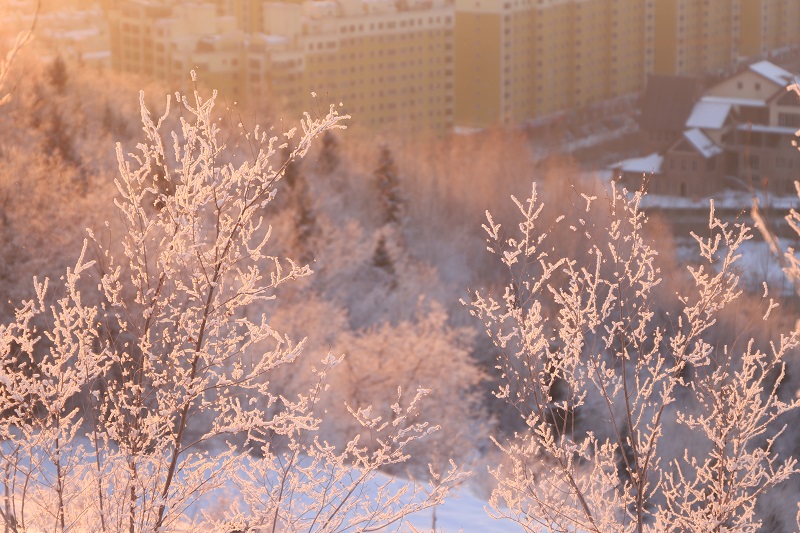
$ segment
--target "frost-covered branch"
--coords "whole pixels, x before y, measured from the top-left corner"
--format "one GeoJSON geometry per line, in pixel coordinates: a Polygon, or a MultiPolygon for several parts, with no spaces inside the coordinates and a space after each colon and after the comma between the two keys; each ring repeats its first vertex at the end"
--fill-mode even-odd
{"type": "Polygon", "coordinates": [[[279,155],[298,129],[274,137],[258,128],[246,135],[254,151],[241,158],[222,143],[213,101],[196,92],[191,96],[176,95],[177,107],[168,98],[163,115],[154,119],[140,96],[143,140],[131,154],[117,144],[118,173],[116,206],[125,231],[109,246],[88,232],[96,258],[87,258],[88,243],[64,279],[63,295],[54,300],[48,282],[36,283],[36,299],[22,303],[13,322],[0,328],[0,453],[4,485],[0,506],[7,527],[56,530],[100,527],[104,531],[165,531],[200,523],[228,527],[243,520],[278,531],[369,531],[402,520],[408,513],[437,504],[465,474],[454,467],[428,488],[413,482],[381,481],[377,470],[408,460],[410,446],[437,429],[417,419],[425,391],[420,391],[407,403],[396,402],[391,421],[375,419],[360,410],[351,413],[357,426],[370,428],[375,440],[367,447],[356,432],[343,447],[329,444],[319,434],[325,411],[318,406],[339,358],[326,357],[310,389],[280,393],[270,381],[278,367],[297,364],[303,345],[272,329],[265,315],[253,316],[259,304],[273,302],[280,286],[311,274],[309,267],[271,253],[271,231],[263,216],[289,163],[305,155],[315,138],[329,130],[346,127],[333,106],[321,119],[304,116],[297,148],[284,159],[279,155]],[[223,518],[206,514],[191,520],[187,512],[200,501],[236,486],[243,504],[226,510],[223,518]],[[178,131],[164,132],[175,120],[174,106],[179,108],[178,131]]]}
{"type": "Polygon", "coordinates": [[[751,237],[747,226],[721,223],[710,210],[708,238],[693,235],[700,249],[701,265],[687,268],[695,289],[679,298],[683,309],[669,329],[655,321],[662,311],[655,288],[662,282],[655,248],[645,235],[646,217],[640,208],[641,193],[629,194],[612,186],[606,203],[584,194],[585,212],[549,225],[541,222],[542,205],[535,188],[527,201],[513,200],[522,218],[517,234],[503,237],[499,227],[487,213],[488,247],[507,267],[510,280],[500,301],[478,292],[473,295],[470,312],[481,320],[500,351],[498,366],[503,373],[497,395],[515,406],[529,428],[508,442],[497,442],[507,462],[490,471],[498,483],[491,500],[493,515],[517,521],[526,531],[640,531],[682,529],[698,531],[749,531],[758,524],[753,511],[759,495],[797,472],[795,459],[778,460],[771,448],[780,431],[773,426],[779,416],[800,406],[796,401],[779,401],[776,388],[784,379],[783,358],[798,345],[796,333],[780,339],[768,356],[750,346],[738,357],[704,340],[722,310],[741,296],[735,266],[742,243],[751,237]],[[694,447],[672,462],[662,456],[661,446],[666,429],[683,426],[698,434],[711,451],[705,458],[694,447]],[[572,238],[585,253],[568,255],[551,235],[555,230],[562,240],[572,238]],[[675,411],[679,392],[685,403],[687,387],[698,409],[675,411]]]}

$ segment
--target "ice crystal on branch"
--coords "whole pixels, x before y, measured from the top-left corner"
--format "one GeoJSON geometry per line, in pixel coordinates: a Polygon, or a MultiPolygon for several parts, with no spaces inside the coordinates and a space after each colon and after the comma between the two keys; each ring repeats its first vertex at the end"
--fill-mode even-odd
{"type": "Polygon", "coordinates": [[[774,424],[779,416],[798,407],[798,400],[781,401],[776,392],[784,377],[784,356],[799,345],[797,332],[780,338],[767,355],[750,343],[741,355],[705,340],[720,311],[741,296],[735,266],[741,244],[751,236],[747,227],[719,222],[711,207],[708,239],[695,236],[703,263],[688,269],[695,289],[680,297],[682,312],[669,329],[658,323],[660,271],[655,260],[657,253],[643,231],[647,221],[640,207],[641,195],[618,190],[612,185],[606,202],[584,195],[587,211],[565,228],[539,219],[543,208],[535,187],[525,203],[513,198],[522,220],[516,233],[507,234],[487,215],[489,250],[497,255],[508,271],[509,281],[500,300],[476,292],[470,307],[500,349],[498,367],[503,372],[497,395],[515,406],[529,428],[507,442],[497,442],[507,461],[492,471],[497,483],[490,502],[495,516],[517,521],[526,531],[668,531],[755,531],[759,525],[754,508],[759,495],[798,472],[795,458],[778,459],[772,447],[781,430],[774,424]],[[680,457],[665,456],[662,447],[666,427],[676,432],[682,426],[699,440],[680,457]],[[549,237],[554,233],[571,235],[585,253],[569,254],[549,237]]]}
{"type": "Polygon", "coordinates": [[[179,131],[163,132],[173,120],[168,97],[164,114],[154,120],[140,96],[144,140],[128,155],[118,143],[117,209],[125,232],[108,246],[92,232],[75,267],[66,273],[63,296],[51,303],[47,281],[36,284],[37,298],[20,306],[14,323],[0,327],[0,391],[4,415],[0,422],[1,518],[10,530],[96,528],[105,531],[165,531],[190,524],[187,512],[198,500],[225,487],[238,486],[244,506],[230,508],[222,518],[206,515],[198,520],[225,528],[234,523],[274,531],[355,531],[396,522],[412,511],[437,504],[463,475],[454,467],[428,491],[403,481],[366,489],[380,468],[407,460],[407,445],[428,435],[433,428],[413,421],[424,393],[418,393],[405,410],[396,412],[394,422],[373,428],[375,442],[367,449],[352,435],[343,448],[327,444],[318,433],[325,410],[317,406],[338,358],[326,357],[308,390],[277,394],[269,383],[275,368],[294,363],[303,346],[274,330],[264,316],[250,316],[255,303],[273,300],[278,286],[311,273],[309,267],[270,254],[270,229],[262,215],[288,165],[306,154],[314,138],[345,125],[333,106],[320,120],[304,116],[301,138],[285,160],[279,160],[280,140],[257,129],[247,135],[253,151],[244,157],[226,150],[213,115],[214,96],[204,100],[196,90],[191,98],[178,93],[179,131]],[[84,297],[79,287],[91,284],[100,292],[84,297]],[[97,253],[94,262],[87,258],[89,248],[97,253]]]}

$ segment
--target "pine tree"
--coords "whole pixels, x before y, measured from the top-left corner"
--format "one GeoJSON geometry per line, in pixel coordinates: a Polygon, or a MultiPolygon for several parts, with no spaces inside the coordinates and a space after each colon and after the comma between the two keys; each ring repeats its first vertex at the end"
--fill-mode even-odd
{"type": "Polygon", "coordinates": [[[103,129],[106,133],[112,134],[116,137],[124,139],[128,139],[131,136],[126,122],[115,113],[110,104],[107,101],[104,107],[103,117],[101,121],[103,129]]]}
{"type": "Polygon", "coordinates": [[[51,63],[47,71],[47,76],[50,83],[59,93],[63,93],[66,87],[68,80],[68,76],[66,64],[63,58],[59,55],[51,63]]]}
{"type": "Polygon", "coordinates": [[[383,213],[383,222],[387,224],[395,224],[399,223],[402,217],[404,200],[400,191],[398,173],[396,165],[391,151],[387,145],[383,144],[380,149],[380,153],[378,166],[374,172],[375,184],[377,188],[383,213]]]}
{"type": "Polygon", "coordinates": [[[49,123],[49,127],[45,132],[43,148],[44,153],[50,155],[56,155],[65,161],[73,164],[78,162],[72,143],[72,137],[67,130],[67,126],[59,110],[54,108],[51,112],[49,123]]]}
{"type": "Polygon", "coordinates": [[[330,131],[326,131],[322,136],[320,153],[318,159],[318,167],[320,172],[324,174],[330,174],[336,170],[339,164],[338,141],[335,135],[330,131]]]}
{"type": "Polygon", "coordinates": [[[286,165],[282,179],[290,189],[294,189],[298,180],[298,175],[300,172],[300,161],[290,159],[292,148],[287,144],[282,150],[281,154],[283,159],[288,162],[286,165]]]}
{"type": "Polygon", "coordinates": [[[296,208],[295,223],[297,243],[299,250],[299,260],[303,263],[307,264],[313,261],[314,257],[312,242],[317,232],[317,224],[310,197],[306,189],[305,193],[296,194],[294,203],[296,208]]]}
{"type": "Polygon", "coordinates": [[[372,265],[384,271],[391,276],[395,275],[394,263],[387,249],[385,236],[381,235],[378,239],[372,260],[372,265]]]}
{"type": "Polygon", "coordinates": [[[301,263],[307,264],[313,261],[314,257],[312,242],[318,229],[307,178],[302,168],[300,161],[290,159],[292,150],[287,146],[282,152],[286,160],[290,162],[286,165],[282,179],[286,183],[288,190],[286,195],[288,207],[294,211],[293,216],[295,235],[294,249],[301,263]]]}

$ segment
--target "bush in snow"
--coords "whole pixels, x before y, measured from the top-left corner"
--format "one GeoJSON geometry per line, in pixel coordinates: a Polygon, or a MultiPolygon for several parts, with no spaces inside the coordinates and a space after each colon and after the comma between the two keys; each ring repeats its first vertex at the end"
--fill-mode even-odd
{"type": "MultiPolygon", "coordinates": [[[[782,430],[775,420],[800,405],[795,397],[781,398],[778,389],[785,376],[784,357],[798,346],[798,332],[780,337],[763,352],[752,343],[709,344],[707,334],[723,308],[734,303],[740,294],[735,266],[739,247],[750,235],[747,226],[722,224],[711,209],[708,238],[695,237],[704,263],[689,269],[695,290],[681,296],[682,311],[665,323],[656,321],[660,310],[654,291],[662,276],[655,262],[656,250],[642,233],[647,220],[640,208],[641,195],[611,189],[607,202],[585,195],[586,214],[577,220],[540,221],[542,206],[535,189],[525,203],[514,199],[522,220],[517,229],[505,235],[489,214],[486,226],[490,249],[505,266],[510,280],[499,299],[474,292],[470,310],[484,323],[500,352],[498,364],[504,374],[497,395],[515,406],[529,428],[508,442],[498,442],[507,462],[492,471],[497,484],[490,500],[494,515],[516,521],[527,531],[755,531],[761,524],[754,510],[759,496],[799,471],[794,457],[778,458],[774,445],[782,430]],[[565,256],[564,247],[548,238],[558,224],[566,224],[585,253],[565,256]]],[[[777,305],[766,294],[757,319],[767,320],[777,305]]]]}
{"type": "Polygon", "coordinates": [[[119,144],[118,212],[126,231],[120,238],[101,238],[92,233],[74,267],[68,270],[55,297],[46,281],[35,281],[36,297],[18,307],[14,321],[0,328],[0,428],[1,516],[8,530],[91,528],[107,531],[171,530],[198,522],[219,530],[322,531],[367,530],[396,522],[415,510],[437,504],[462,475],[454,470],[437,471],[431,488],[401,483],[364,488],[380,469],[407,461],[409,445],[436,430],[416,417],[427,390],[412,390],[379,416],[366,404],[350,411],[359,431],[337,447],[326,442],[317,434],[326,410],[318,405],[332,369],[341,359],[329,355],[309,371],[314,376],[303,393],[276,395],[268,379],[276,368],[294,363],[303,346],[272,329],[264,316],[250,316],[247,310],[272,301],[279,286],[310,274],[310,268],[269,254],[270,230],[261,216],[288,164],[304,156],[315,137],[343,126],[333,107],[323,119],[302,121],[302,136],[286,160],[276,162],[275,152],[296,133],[293,129],[280,139],[256,130],[247,135],[253,154],[239,159],[225,154],[212,113],[215,98],[205,100],[195,91],[193,100],[177,95],[181,110],[180,131],[172,133],[169,145],[162,132],[170,108],[155,122],[139,98],[145,141],[127,157],[119,144]],[[234,486],[240,501],[220,516],[189,517],[187,513],[198,500],[234,486]],[[364,431],[373,436],[369,446],[361,440],[364,431]],[[156,186],[159,179],[170,182],[169,190],[156,186]]]}

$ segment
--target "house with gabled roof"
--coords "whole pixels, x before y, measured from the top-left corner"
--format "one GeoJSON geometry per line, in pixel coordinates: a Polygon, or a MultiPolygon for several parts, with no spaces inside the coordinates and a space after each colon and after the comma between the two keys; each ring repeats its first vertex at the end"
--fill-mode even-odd
{"type": "Polygon", "coordinates": [[[734,127],[737,114],[733,105],[729,102],[710,100],[706,96],[695,104],[686,122],[684,127],[690,129],[699,129],[717,144],[721,145],[723,141],[722,137],[734,127]]]}
{"type": "Polygon", "coordinates": [[[685,122],[691,111],[694,103],[702,94],[702,86],[698,78],[691,77],[650,74],[642,102],[639,126],[644,135],[642,137],[642,149],[647,152],[662,151],[668,147],[681,133],[685,127],[685,122]]]}
{"type": "MultiPolygon", "coordinates": [[[[769,191],[774,194],[795,194],[794,181],[800,178],[800,154],[794,144],[800,124],[800,97],[788,89],[795,79],[793,74],[767,61],[760,61],[708,89],[705,94],[694,102],[683,123],[683,129],[666,148],[648,156],[621,162],[615,168],[630,187],[641,187],[643,178],[649,191],[659,194],[696,197],[705,196],[726,188],[745,188],[769,191]],[[643,162],[658,163],[644,176],[638,173],[643,162]]],[[[675,113],[685,113],[682,108],[675,113]]]]}
{"type": "Polygon", "coordinates": [[[723,175],[723,148],[699,128],[695,127],[684,131],[679,139],[673,143],[665,153],[662,168],[662,176],[657,180],[653,182],[652,193],[686,197],[699,197],[708,195],[720,189],[723,175]]]}

